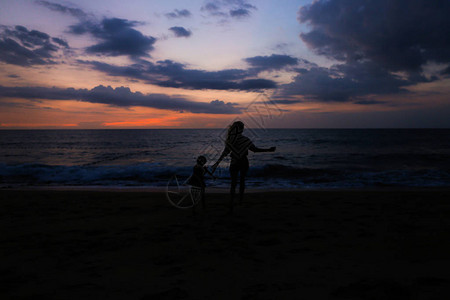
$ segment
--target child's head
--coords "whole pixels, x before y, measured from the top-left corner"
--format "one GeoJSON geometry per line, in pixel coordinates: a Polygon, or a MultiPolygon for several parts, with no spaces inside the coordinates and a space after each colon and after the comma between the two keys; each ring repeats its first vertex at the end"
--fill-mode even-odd
{"type": "Polygon", "coordinates": [[[197,161],[198,164],[203,166],[207,161],[207,160],[204,156],[200,155],[202,156],[198,156],[197,161]]]}

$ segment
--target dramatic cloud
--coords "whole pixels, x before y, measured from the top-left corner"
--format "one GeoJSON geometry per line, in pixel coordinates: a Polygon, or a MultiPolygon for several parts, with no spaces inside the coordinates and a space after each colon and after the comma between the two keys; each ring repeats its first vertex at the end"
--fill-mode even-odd
{"type": "Polygon", "coordinates": [[[139,92],[132,92],[128,87],[121,87],[113,88],[109,86],[107,87],[100,85],[90,90],[69,88],[65,89],[60,88],[32,87],[6,87],[0,86],[0,99],[15,98],[27,99],[32,100],[36,99],[57,100],[76,100],[85,102],[105,104],[122,107],[130,107],[134,106],[147,107],[179,111],[188,111],[194,113],[225,114],[239,114],[240,110],[232,103],[227,103],[217,100],[212,101],[209,103],[191,101],[181,97],[174,97],[163,94],[143,94],[139,92]]]}
{"type": "Polygon", "coordinates": [[[438,63],[445,68],[450,62],[450,28],[448,21],[450,10],[450,2],[446,1],[404,0],[351,0],[347,1],[329,0],[318,0],[300,9],[298,16],[300,22],[309,24],[311,31],[300,34],[301,39],[316,53],[341,62],[329,68],[322,68],[315,66],[298,69],[298,74],[292,83],[281,86],[276,96],[282,99],[291,99],[301,97],[306,100],[325,101],[352,101],[358,104],[379,104],[383,102],[371,99],[377,95],[405,93],[407,87],[422,82],[438,80],[440,74],[425,74],[423,67],[429,62],[438,63]]]}
{"type": "Polygon", "coordinates": [[[186,29],[183,27],[175,26],[168,29],[170,30],[176,35],[174,36],[181,37],[188,37],[192,35],[191,31],[186,29]]]}
{"type": "Polygon", "coordinates": [[[135,58],[149,55],[147,54],[154,49],[153,45],[156,41],[156,38],[150,36],[146,36],[132,28],[141,23],[138,22],[115,18],[105,18],[99,24],[91,21],[87,22],[81,22],[70,27],[70,32],[77,35],[90,34],[101,41],[101,42],[86,49],[88,53],[108,55],[114,56],[125,55],[135,58]]]}
{"type": "Polygon", "coordinates": [[[296,66],[300,64],[312,67],[316,65],[305,60],[286,55],[273,54],[270,56],[256,56],[243,59],[251,66],[248,70],[238,69],[228,69],[217,71],[209,71],[192,69],[188,69],[186,65],[169,60],[159,61],[154,63],[144,60],[139,60],[139,62],[128,66],[118,66],[96,61],[79,61],[79,63],[90,65],[97,70],[106,73],[111,76],[119,76],[134,79],[143,80],[149,83],[165,87],[193,89],[234,90],[240,90],[253,91],[265,89],[273,89],[278,86],[274,81],[260,78],[255,78],[257,74],[263,71],[280,70],[284,68],[296,66]]]}
{"type": "Polygon", "coordinates": [[[17,26],[13,29],[5,26],[0,34],[0,61],[10,64],[22,66],[53,64],[55,63],[53,59],[57,58],[57,53],[59,49],[69,48],[69,45],[64,40],[57,38],[52,38],[46,33],[35,30],[29,31],[25,26],[17,26]]]}
{"type": "Polygon", "coordinates": [[[91,65],[95,69],[99,71],[104,72],[111,76],[118,76],[147,81],[149,83],[165,87],[170,87],[190,89],[238,90],[245,90],[249,91],[253,90],[272,89],[276,87],[276,82],[264,79],[248,79],[254,74],[246,70],[234,69],[229,69],[217,71],[208,71],[192,69],[187,69],[185,65],[170,60],[160,61],[156,63],[141,60],[140,62],[129,66],[117,66],[105,63],[94,61],[79,61],[79,63],[91,65]]]}
{"type": "Polygon", "coordinates": [[[225,18],[229,17],[236,18],[243,18],[251,16],[251,10],[256,10],[256,7],[248,3],[244,0],[216,0],[214,1],[208,1],[205,5],[201,7],[201,10],[208,13],[208,15],[218,17],[225,18]]]}
{"type": "Polygon", "coordinates": [[[329,0],[320,0],[301,8],[298,15],[300,22],[309,24],[313,28],[310,32],[300,34],[301,38],[317,53],[341,61],[349,62],[367,59],[383,66],[386,70],[415,72],[420,71],[422,66],[428,62],[450,63],[450,26],[449,22],[450,6],[450,1],[404,0],[351,0],[347,1],[329,0]]]}
{"type": "Polygon", "coordinates": [[[133,27],[141,24],[140,22],[117,18],[103,18],[100,22],[93,16],[89,15],[80,9],[66,6],[59,4],[46,1],[38,1],[36,2],[54,11],[71,15],[79,19],[78,23],[69,27],[69,32],[76,35],[81,35],[88,34],[99,40],[99,43],[86,48],[86,52],[92,54],[115,56],[125,55],[133,58],[148,57],[150,52],[155,48],[153,46],[156,41],[156,38],[144,35],[133,27]]]}
{"type": "Polygon", "coordinates": [[[167,13],[166,12],[165,16],[170,19],[179,18],[190,17],[192,15],[190,11],[186,9],[182,9],[182,10],[175,9],[173,12],[167,13]]]}

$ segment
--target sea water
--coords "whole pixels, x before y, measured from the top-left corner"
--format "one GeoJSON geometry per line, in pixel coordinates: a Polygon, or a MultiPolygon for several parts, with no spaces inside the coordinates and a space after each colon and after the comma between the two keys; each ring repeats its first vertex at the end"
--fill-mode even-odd
{"type": "MultiPolygon", "coordinates": [[[[144,187],[165,186],[175,174],[181,183],[191,174],[197,156],[206,155],[209,167],[215,162],[223,149],[226,129],[150,129],[142,130],[0,130],[0,187],[37,186],[140,186],[144,187]]],[[[260,148],[278,147],[275,153],[249,153],[250,168],[246,186],[254,188],[342,188],[392,186],[437,187],[450,186],[450,129],[247,129],[243,132],[260,148]]],[[[217,179],[207,181],[208,186],[225,187],[229,185],[229,160],[225,159],[216,171],[217,179]]]]}

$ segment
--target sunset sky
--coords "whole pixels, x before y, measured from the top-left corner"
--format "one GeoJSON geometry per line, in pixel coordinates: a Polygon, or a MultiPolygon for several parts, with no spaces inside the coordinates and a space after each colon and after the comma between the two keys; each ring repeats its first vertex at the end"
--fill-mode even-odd
{"type": "Polygon", "coordinates": [[[108,0],[47,1],[3,0],[0,4],[0,129],[71,128],[93,129],[102,128],[222,128],[235,119],[259,121],[255,126],[279,128],[303,128],[450,127],[450,1],[402,0],[330,0],[326,1],[260,0],[164,1],[148,0],[130,1],[108,0]]]}

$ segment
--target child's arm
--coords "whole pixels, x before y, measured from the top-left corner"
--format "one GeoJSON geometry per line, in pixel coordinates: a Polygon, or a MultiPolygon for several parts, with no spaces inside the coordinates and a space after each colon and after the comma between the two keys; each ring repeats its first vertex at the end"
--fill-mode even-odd
{"type": "Polygon", "coordinates": [[[212,169],[213,174],[220,163],[223,159],[225,157],[231,152],[231,149],[226,145],[221,155],[215,164],[213,164],[212,169]]]}

